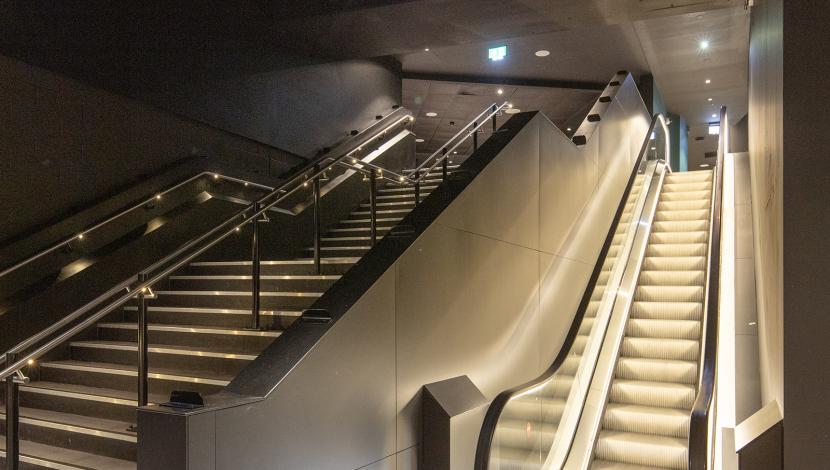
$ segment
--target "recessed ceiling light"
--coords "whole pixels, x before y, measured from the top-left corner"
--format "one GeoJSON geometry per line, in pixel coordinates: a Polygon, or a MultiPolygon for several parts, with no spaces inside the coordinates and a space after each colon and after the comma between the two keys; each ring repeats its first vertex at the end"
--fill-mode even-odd
{"type": "Polygon", "coordinates": [[[717,114],[712,114],[711,117],[713,118],[717,118],[717,114]]]}
{"type": "Polygon", "coordinates": [[[703,163],[699,165],[701,168],[708,168],[710,165],[706,163],[703,163]]]}
{"type": "Polygon", "coordinates": [[[512,103],[508,103],[507,106],[508,108],[512,108],[513,107],[512,103]]]}
{"type": "Polygon", "coordinates": [[[710,44],[708,40],[703,40],[699,42],[699,46],[701,50],[705,50],[709,48],[710,44]]]}
{"type": "Polygon", "coordinates": [[[711,80],[710,79],[706,79],[705,82],[706,84],[710,84],[711,82],[711,80]]]}
{"type": "Polygon", "coordinates": [[[431,50],[429,48],[425,48],[424,50],[425,52],[429,52],[431,50]]]}
{"type": "Polygon", "coordinates": [[[521,112],[521,110],[517,108],[512,108],[505,110],[505,113],[508,114],[517,114],[521,112]]]}
{"type": "Polygon", "coordinates": [[[535,55],[538,57],[545,57],[550,55],[550,51],[546,50],[539,50],[535,52],[535,55]]]}
{"type": "Polygon", "coordinates": [[[569,132],[572,131],[572,128],[568,127],[566,130],[569,132]]]}
{"type": "Polygon", "coordinates": [[[713,98],[709,97],[711,98],[707,98],[707,101],[712,102],[713,100],[713,98]]]}
{"type": "Polygon", "coordinates": [[[420,138],[416,138],[416,143],[423,143],[424,141],[424,139],[420,138]]]}
{"type": "Polygon", "coordinates": [[[458,152],[457,151],[453,151],[453,154],[458,154],[458,152]]]}
{"type": "Polygon", "coordinates": [[[503,89],[499,88],[497,91],[497,94],[502,95],[503,93],[503,89]]]}
{"type": "Polygon", "coordinates": [[[426,115],[424,116],[431,117],[436,117],[439,115],[435,112],[428,112],[424,114],[426,115]]]}

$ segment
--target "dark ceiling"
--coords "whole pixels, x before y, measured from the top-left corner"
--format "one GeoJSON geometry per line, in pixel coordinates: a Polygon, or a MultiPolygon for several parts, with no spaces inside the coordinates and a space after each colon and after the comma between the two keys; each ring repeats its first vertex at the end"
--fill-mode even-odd
{"type": "MultiPolygon", "coordinates": [[[[685,115],[692,126],[705,125],[714,105],[729,104],[734,116],[743,116],[746,106],[747,15],[743,8],[745,0],[329,0],[159,1],[64,0],[58,3],[15,0],[0,3],[0,52],[110,89],[140,96],[143,92],[177,86],[179,82],[206,77],[237,76],[338,60],[393,55],[402,63],[404,75],[434,83],[449,78],[451,87],[467,81],[464,77],[491,78],[489,83],[468,83],[467,87],[502,84],[515,87],[518,107],[522,96],[537,93],[546,97],[534,107],[550,112],[554,121],[568,122],[570,112],[592,101],[593,91],[618,69],[628,69],[636,75],[653,72],[670,110],[685,115]],[[488,45],[509,44],[509,58],[495,65],[483,55],[488,45]],[[711,41],[712,47],[703,55],[696,48],[701,37],[711,41]],[[542,60],[532,54],[539,48],[552,52],[542,60]],[[711,86],[703,86],[704,79],[712,79],[711,86]]],[[[408,98],[418,80],[404,82],[404,93],[408,98]]],[[[426,101],[447,102],[449,98],[434,98],[428,88],[426,101]]]]}

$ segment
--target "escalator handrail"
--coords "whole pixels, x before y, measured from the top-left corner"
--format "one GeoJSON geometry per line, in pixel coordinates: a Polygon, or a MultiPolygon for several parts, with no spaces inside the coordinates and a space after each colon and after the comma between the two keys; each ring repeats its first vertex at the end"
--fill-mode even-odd
{"type": "Polygon", "coordinates": [[[707,271],[706,292],[701,343],[701,363],[696,398],[690,416],[688,467],[691,470],[703,470],[709,468],[708,461],[709,424],[711,404],[714,398],[715,381],[717,362],[719,319],[719,294],[721,255],[721,231],[723,172],[724,155],[728,150],[729,140],[728,117],[726,106],[720,109],[720,123],[717,160],[714,170],[710,220],[709,253],[707,271]]]}
{"type": "MultiPolygon", "coordinates": [[[[260,218],[269,210],[305,186],[305,183],[323,175],[330,166],[344,161],[361,150],[363,146],[401,124],[412,122],[412,113],[404,108],[398,108],[386,117],[400,116],[392,123],[373,133],[376,123],[348,140],[346,152],[336,149],[321,156],[305,166],[287,181],[264,196],[197,237],[187,242],[166,256],[141,271],[121,281],[105,292],[36,334],[15,345],[2,355],[5,368],[0,371],[0,380],[4,380],[24,367],[30,360],[34,360],[71,338],[119,307],[136,297],[136,292],[145,292],[158,282],[234,233],[244,225],[260,218]],[[96,312],[85,317],[89,312],[99,307],[96,312]],[[21,353],[40,344],[26,354],[21,353]],[[7,361],[12,356],[15,361],[7,361]],[[60,331],[56,337],[49,338],[60,331]]],[[[377,178],[401,185],[397,180],[381,176],[377,178]]],[[[368,171],[356,167],[358,171],[368,171]]]]}
{"type": "Polygon", "coordinates": [[[553,362],[542,374],[530,381],[499,393],[493,400],[488,409],[483,422],[477,445],[474,467],[475,470],[488,470],[492,444],[498,422],[505,407],[512,397],[522,391],[542,384],[552,377],[559,369],[569,354],[576,338],[581,323],[588,308],[592,293],[597,283],[604,263],[613,241],[614,235],[625,208],[626,203],[640,166],[647,153],[652,135],[655,131],[657,125],[661,125],[668,136],[666,120],[661,114],[654,114],[637,159],[635,163],[607,234],[571,325],[561,348],[553,362]]]}

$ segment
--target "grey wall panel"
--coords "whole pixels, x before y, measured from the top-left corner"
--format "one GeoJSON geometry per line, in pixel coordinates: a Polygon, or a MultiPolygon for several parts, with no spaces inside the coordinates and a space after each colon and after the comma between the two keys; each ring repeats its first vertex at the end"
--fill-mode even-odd
{"type": "Polygon", "coordinates": [[[535,337],[538,320],[538,255],[536,251],[484,236],[437,224],[425,232],[397,263],[397,320],[398,450],[417,444],[420,412],[419,393],[423,385],[461,375],[468,375],[488,398],[509,385],[531,379],[538,370],[538,354],[535,337]]]}
{"type": "Polygon", "coordinates": [[[320,343],[267,399],[250,406],[227,409],[219,412],[216,419],[217,470],[298,469],[340,470],[358,468],[395,452],[395,273],[390,268],[349,312],[349,321],[338,322],[320,343]]]}
{"type": "Polygon", "coordinates": [[[543,130],[540,135],[539,177],[540,181],[539,200],[540,219],[539,224],[539,250],[553,254],[561,254],[560,250],[566,243],[572,227],[567,221],[575,221],[583,210],[596,185],[597,179],[597,163],[596,159],[598,147],[593,139],[589,145],[578,147],[573,145],[553,124],[546,120],[542,120],[539,125],[543,130]]]}
{"type": "Polygon", "coordinates": [[[418,454],[419,450],[418,446],[414,446],[397,453],[397,470],[418,470],[418,454]]]}
{"type": "Polygon", "coordinates": [[[559,351],[575,315],[582,296],[582,286],[586,285],[593,268],[593,264],[586,263],[540,252],[540,320],[537,334],[538,338],[540,361],[539,374],[548,367],[559,351]]]}
{"type": "Polygon", "coordinates": [[[470,232],[480,234],[537,250],[539,245],[538,236],[539,207],[538,202],[539,172],[539,124],[543,119],[538,116],[527,124],[502,152],[498,158],[489,164],[439,218],[439,223],[470,232]]]}

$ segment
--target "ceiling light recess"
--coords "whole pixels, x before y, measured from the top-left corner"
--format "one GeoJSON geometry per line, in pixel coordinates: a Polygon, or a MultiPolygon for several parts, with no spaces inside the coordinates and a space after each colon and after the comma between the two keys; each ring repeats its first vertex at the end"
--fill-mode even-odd
{"type": "Polygon", "coordinates": [[[431,117],[436,117],[439,115],[435,112],[428,112],[424,114],[426,115],[424,116],[431,117]]]}
{"type": "Polygon", "coordinates": [[[711,43],[707,40],[701,40],[699,43],[699,47],[701,50],[705,50],[709,48],[710,44],[711,43]]]}
{"type": "Polygon", "coordinates": [[[539,50],[535,52],[535,55],[538,57],[546,57],[550,55],[550,51],[546,50],[539,50]]]}

